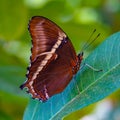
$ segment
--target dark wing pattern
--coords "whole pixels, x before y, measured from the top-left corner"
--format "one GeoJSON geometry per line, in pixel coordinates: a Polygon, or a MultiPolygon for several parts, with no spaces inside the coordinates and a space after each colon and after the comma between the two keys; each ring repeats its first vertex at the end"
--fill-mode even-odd
{"type": "Polygon", "coordinates": [[[37,98],[43,101],[46,101],[49,97],[53,96],[53,95],[63,91],[70,81],[74,73],[73,71],[73,67],[76,66],[77,61],[78,63],[78,58],[76,55],[75,51],[71,42],[66,35],[57,25],[46,18],[42,17],[33,17],[31,21],[30,20],[29,28],[32,39],[33,46],[32,48],[31,65],[29,68],[29,70],[27,76],[28,80],[22,85],[21,86],[22,90],[25,86],[26,87],[28,88],[28,92],[31,93],[33,98],[37,98]]]}

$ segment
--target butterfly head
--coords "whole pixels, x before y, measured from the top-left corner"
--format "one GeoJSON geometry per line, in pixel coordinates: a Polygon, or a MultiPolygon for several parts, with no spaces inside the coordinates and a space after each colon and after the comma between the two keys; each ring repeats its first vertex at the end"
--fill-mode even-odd
{"type": "Polygon", "coordinates": [[[83,54],[85,53],[82,52],[78,54],[78,60],[80,64],[83,58],[83,54]]]}

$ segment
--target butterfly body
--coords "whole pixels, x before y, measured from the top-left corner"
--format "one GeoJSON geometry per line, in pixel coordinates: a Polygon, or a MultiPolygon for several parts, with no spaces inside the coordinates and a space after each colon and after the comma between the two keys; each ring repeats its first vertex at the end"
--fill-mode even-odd
{"type": "Polygon", "coordinates": [[[32,38],[32,42],[33,46],[31,51],[32,53],[30,60],[31,60],[31,64],[28,69],[27,77],[27,81],[23,84],[22,83],[21,88],[22,90],[25,86],[26,87],[28,88],[28,92],[31,93],[33,98],[37,98],[41,100],[41,101],[45,101],[50,98],[50,97],[63,91],[69,83],[71,80],[74,74],[76,74],[80,67],[80,64],[83,58],[83,53],[77,56],[75,51],[71,42],[67,36],[63,31],[61,28],[60,28],[54,23],[48,19],[43,17],[37,16],[31,19],[29,24],[29,28],[30,34],[32,38]]]}

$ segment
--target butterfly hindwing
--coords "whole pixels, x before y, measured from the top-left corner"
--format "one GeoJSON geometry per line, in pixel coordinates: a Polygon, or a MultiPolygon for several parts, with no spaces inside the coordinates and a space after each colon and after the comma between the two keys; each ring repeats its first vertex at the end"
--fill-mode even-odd
{"type": "Polygon", "coordinates": [[[64,89],[68,84],[72,78],[73,74],[72,68],[73,66],[72,61],[77,62],[77,58],[74,57],[75,56],[73,51],[70,46],[69,47],[70,42],[68,39],[66,43],[65,44],[63,40],[63,45],[58,47],[60,47],[60,50],[59,48],[56,50],[57,58],[51,62],[44,68],[43,69],[38,75],[33,84],[33,87],[36,93],[40,95],[41,94],[43,95],[41,96],[37,96],[38,98],[43,100],[43,101],[48,99],[47,96],[51,97],[52,96],[55,94],[62,92],[64,89]],[[73,54],[73,57],[70,57],[72,56],[73,54]]]}

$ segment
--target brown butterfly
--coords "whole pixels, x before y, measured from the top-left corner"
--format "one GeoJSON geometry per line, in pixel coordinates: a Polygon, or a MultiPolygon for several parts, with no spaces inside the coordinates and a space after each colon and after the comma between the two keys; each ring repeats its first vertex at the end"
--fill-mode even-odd
{"type": "Polygon", "coordinates": [[[72,44],[70,40],[63,30],[59,27],[53,22],[46,18],[41,16],[35,16],[34,18],[33,16],[29,23],[29,31],[32,38],[32,45],[33,45],[31,50],[32,54],[30,58],[31,63],[28,69],[27,77],[27,81],[19,87],[22,89],[26,86],[28,88],[28,92],[31,93],[33,98],[37,98],[42,101],[46,101],[48,99],[52,96],[61,92],[64,90],[71,80],[74,74],[76,74],[80,67],[81,62],[83,58],[83,52],[77,55],[72,44]]]}

